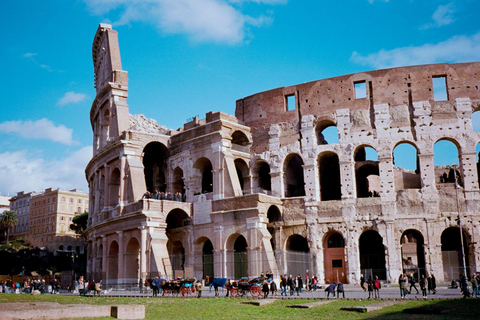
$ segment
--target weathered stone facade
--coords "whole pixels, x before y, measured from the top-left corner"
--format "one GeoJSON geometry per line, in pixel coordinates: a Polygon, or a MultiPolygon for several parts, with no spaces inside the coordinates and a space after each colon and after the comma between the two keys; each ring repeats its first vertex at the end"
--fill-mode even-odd
{"type": "Polygon", "coordinates": [[[316,274],[322,283],[337,280],[352,283],[357,282],[361,273],[376,274],[384,279],[395,280],[401,272],[432,273],[441,281],[461,272],[460,235],[457,221],[460,211],[468,272],[480,271],[479,216],[480,197],[475,148],[480,141],[478,133],[473,131],[471,116],[480,106],[479,77],[480,63],[444,64],[397,68],[349,75],[266,91],[238,100],[234,116],[218,112],[208,112],[205,120],[195,118],[176,131],[167,129],[140,115],[130,116],[127,105],[128,77],[121,65],[117,33],[108,25],[101,24],[93,43],[96,95],[90,113],[94,137],[94,156],[85,170],[91,194],[88,236],[88,273],[100,275],[108,284],[127,283],[143,283],[143,279],[159,274],[170,278],[177,275],[226,277],[253,276],[262,272],[316,274]],[[461,185],[457,191],[452,179],[438,179],[449,167],[435,168],[433,146],[440,140],[452,141],[457,148],[459,156],[458,176],[461,185]],[[400,169],[394,165],[393,150],[404,142],[416,148],[417,170],[400,169]],[[143,199],[146,190],[184,194],[184,201],[143,199]],[[434,99],[433,79],[439,79],[446,84],[444,99],[434,99]],[[338,142],[329,143],[324,138],[325,128],[337,128],[338,142]],[[377,152],[378,159],[368,159],[365,152],[369,147],[377,152]]]}

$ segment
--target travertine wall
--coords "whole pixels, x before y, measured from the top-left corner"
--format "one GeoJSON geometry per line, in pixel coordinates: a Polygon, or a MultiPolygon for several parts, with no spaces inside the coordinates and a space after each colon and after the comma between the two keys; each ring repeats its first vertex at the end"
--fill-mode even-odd
{"type": "Polygon", "coordinates": [[[160,126],[154,120],[128,114],[126,72],[122,70],[116,33],[107,25],[99,25],[93,49],[97,94],[90,112],[94,136],[94,156],[86,168],[86,176],[90,186],[89,249],[88,273],[100,273],[107,283],[136,283],[157,273],[167,277],[177,276],[178,267],[188,276],[203,277],[207,270],[215,276],[238,277],[241,273],[252,276],[271,270],[276,274],[298,272],[317,275],[321,281],[339,280],[352,283],[358,281],[361,272],[372,272],[392,281],[403,271],[401,237],[407,234],[424,244],[423,251],[405,247],[403,255],[414,254],[418,273],[434,273],[439,280],[448,279],[452,274],[445,265],[442,255],[455,249],[444,243],[457,241],[450,228],[457,228],[456,219],[459,211],[466,242],[470,272],[480,269],[478,237],[480,199],[475,149],[480,139],[472,127],[471,115],[480,105],[479,81],[476,74],[480,69],[480,63],[427,65],[366,72],[266,91],[238,100],[234,116],[210,111],[204,120],[196,118],[177,131],[160,126]],[[440,168],[435,172],[433,145],[440,140],[449,140],[457,146],[459,155],[459,172],[462,184],[459,190],[459,207],[457,211],[454,183],[439,182],[440,168]],[[417,149],[417,170],[405,170],[394,166],[393,151],[399,143],[408,143],[417,149]],[[142,200],[143,193],[154,190],[185,193],[185,202],[152,199],[142,200]],[[436,77],[445,77],[447,97],[441,101],[434,100],[432,79],[436,77]],[[338,143],[325,143],[321,132],[330,125],[338,129],[338,143]],[[292,259],[293,253],[302,255],[307,270],[299,270],[292,259]],[[369,160],[363,155],[366,146],[376,150],[379,159],[369,160]],[[244,269],[239,271],[238,252],[245,252],[244,269]],[[213,255],[213,267],[204,263],[204,254],[213,255]],[[355,97],[363,84],[365,97],[355,97]],[[202,250],[210,243],[214,250],[206,253],[202,250]],[[182,266],[175,258],[182,255],[182,266]]]}

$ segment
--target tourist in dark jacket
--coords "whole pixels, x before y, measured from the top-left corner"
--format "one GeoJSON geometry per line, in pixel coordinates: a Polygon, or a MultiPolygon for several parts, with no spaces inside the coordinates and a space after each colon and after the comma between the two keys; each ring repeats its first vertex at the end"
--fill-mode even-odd
{"type": "Polygon", "coordinates": [[[267,281],[265,280],[264,279],[262,287],[262,291],[264,295],[264,299],[266,299],[268,297],[269,291],[269,286],[267,281]]]}
{"type": "Polygon", "coordinates": [[[325,290],[327,293],[327,297],[328,299],[331,293],[334,298],[335,296],[335,294],[336,284],[337,286],[336,282],[334,282],[328,286],[325,290]]]}
{"type": "Polygon", "coordinates": [[[342,297],[345,298],[344,290],[344,286],[343,283],[339,282],[337,285],[337,298],[340,298],[340,294],[342,294],[342,297]]]}

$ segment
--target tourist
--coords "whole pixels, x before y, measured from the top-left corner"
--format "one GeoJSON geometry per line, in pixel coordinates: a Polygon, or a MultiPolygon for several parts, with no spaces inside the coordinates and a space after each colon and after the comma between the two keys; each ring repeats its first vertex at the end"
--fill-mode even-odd
{"type": "Polygon", "coordinates": [[[406,275],[404,274],[400,274],[398,281],[399,286],[400,290],[401,299],[405,299],[406,297],[406,275]]]}
{"type": "Polygon", "coordinates": [[[270,285],[270,290],[272,297],[275,296],[276,298],[277,294],[277,287],[276,283],[272,278],[270,285]]]}
{"type": "Polygon", "coordinates": [[[375,280],[373,284],[374,296],[375,299],[379,299],[380,297],[379,290],[381,287],[381,283],[378,278],[378,276],[375,276],[375,280]]]}
{"type": "Polygon", "coordinates": [[[86,289],[84,278],[85,277],[81,276],[78,281],[78,285],[79,295],[82,296],[80,295],[85,295],[86,291],[85,289],[86,289]]]}
{"type": "Polygon", "coordinates": [[[420,281],[420,286],[422,293],[423,298],[426,299],[427,297],[427,280],[424,275],[422,273],[420,281]]]}
{"type": "Polygon", "coordinates": [[[415,289],[417,294],[419,294],[418,288],[416,286],[416,281],[415,277],[413,273],[412,272],[409,278],[410,287],[409,288],[409,293],[413,292],[412,291],[412,286],[415,289]]]}
{"type": "Polygon", "coordinates": [[[373,287],[374,283],[371,276],[370,275],[367,281],[368,297],[368,299],[373,298],[373,287]]]}
{"type": "Polygon", "coordinates": [[[328,299],[331,293],[334,298],[335,296],[336,282],[334,282],[328,286],[325,290],[326,293],[327,291],[327,297],[328,299]]]}
{"type": "Polygon", "coordinates": [[[340,298],[340,293],[341,293],[343,298],[345,298],[344,286],[343,283],[339,282],[338,281],[337,288],[337,298],[340,298]]]}
{"type": "Polygon", "coordinates": [[[101,281],[95,283],[95,288],[94,295],[100,295],[102,287],[102,280],[99,280],[101,281]]]}
{"type": "Polygon", "coordinates": [[[312,290],[315,291],[316,291],[317,287],[317,278],[315,274],[312,278],[312,290]]]}
{"type": "Polygon", "coordinates": [[[269,286],[267,280],[264,280],[262,286],[262,291],[264,295],[264,299],[266,299],[268,297],[269,291],[269,286]]]}
{"type": "Polygon", "coordinates": [[[436,294],[436,280],[434,274],[431,274],[431,276],[432,290],[433,294],[436,294]]]}
{"type": "Polygon", "coordinates": [[[361,273],[360,280],[360,285],[364,292],[367,291],[366,284],[366,278],[363,273],[362,275],[361,273]]]}
{"type": "Polygon", "coordinates": [[[286,297],[287,295],[287,291],[286,293],[287,287],[287,279],[286,274],[282,276],[281,275],[280,280],[281,296],[285,295],[286,297]]]}
{"type": "Polygon", "coordinates": [[[297,296],[299,296],[299,294],[303,289],[303,282],[302,277],[298,274],[295,280],[295,284],[296,288],[297,296]]]}

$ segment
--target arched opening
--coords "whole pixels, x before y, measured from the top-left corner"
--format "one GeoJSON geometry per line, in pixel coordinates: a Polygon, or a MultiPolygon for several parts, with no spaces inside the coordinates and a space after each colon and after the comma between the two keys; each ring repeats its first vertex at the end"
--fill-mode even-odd
{"type": "Polygon", "coordinates": [[[373,230],[369,230],[362,233],[359,240],[360,262],[361,273],[363,273],[366,277],[371,276],[373,280],[376,275],[382,280],[387,280],[386,271],[385,248],[383,244],[383,239],[377,231],[373,230]]]}
{"type": "Polygon", "coordinates": [[[110,283],[115,282],[118,278],[118,257],[119,249],[117,241],[113,241],[110,245],[108,252],[107,261],[107,281],[110,283]]]}
{"type": "Polygon", "coordinates": [[[421,179],[420,175],[418,157],[418,153],[416,147],[409,143],[400,143],[393,149],[393,154],[395,190],[413,189],[417,189],[421,188],[421,179]]]}
{"type": "MultiPolygon", "coordinates": [[[[460,233],[460,229],[457,227],[449,227],[442,232],[441,239],[442,258],[444,275],[444,281],[450,281],[453,279],[458,279],[463,272],[462,243],[460,233]]],[[[465,260],[467,275],[471,274],[468,264],[469,258],[467,240],[467,235],[463,232],[462,232],[465,260]]]]}
{"type": "Polygon", "coordinates": [[[232,139],[231,141],[233,150],[244,152],[249,152],[248,148],[249,142],[249,140],[247,136],[241,131],[236,130],[232,135],[232,139]]]}
{"type": "MultiPolygon", "coordinates": [[[[96,265],[96,270],[94,270],[98,275],[95,276],[96,279],[105,279],[105,275],[103,274],[101,274],[105,271],[101,268],[103,268],[103,246],[104,245],[100,244],[97,249],[96,256],[96,260],[95,267],[96,265]]],[[[78,245],[76,248],[76,252],[79,256],[80,252],[80,248],[78,245]]]]}
{"type": "Polygon", "coordinates": [[[300,235],[296,234],[291,236],[287,239],[286,246],[286,261],[287,273],[294,275],[301,274],[299,275],[303,275],[309,272],[307,270],[312,270],[312,261],[309,247],[307,239],[300,235]]]}
{"type": "Polygon", "coordinates": [[[452,142],[445,139],[441,139],[435,143],[433,150],[434,152],[434,157],[435,175],[436,185],[437,189],[441,190],[443,188],[451,188],[455,186],[455,173],[456,171],[457,182],[459,186],[463,186],[463,182],[460,173],[461,171],[459,167],[458,150],[457,146],[452,142]]]}
{"type": "Polygon", "coordinates": [[[109,205],[111,206],[115,206],[119,203],[120,197],[120,170],[116,167],[111,174],[109,190],[109,205]]]}
{"type": "Polygon", "coordinates": [[[273,251],[275,252],[277,245],[276,247],[275,234],[275,228],[274,223],[282,221],[281,213],[277,206],[273,205],[271,206],[270,206],[267,212],[267,216],[269,224],[267,228],[267,229],[271,235],[270,243],[273,251]]]}
{"type": "Polygon", "coordinates": [[[131,238],[128,242],[126,247],[124,256],[125,266],[125,282],[134,284],[138,283],[140,276],[140,269],[139,265],[140,257],[140,244],[136,238],[131,238]]]}
{"type": "Polygon", "coordinates": [[[340,172],[339,159],[337,154],[333,152],[325,152],[319,155],[318,163],[320,176],[320,187],[321,199],[322,201],[335,200],[341,200],[341,183],[340,172]]]}
{"type": "Polygon", "coordinates": [[[422,274],[427,276],[425,268],[424,241],[424,239],[421,233],[415,230],[407,230],[402,233],[400,244],[401,244],[402,260],[402,264],[403,272],[409,275],[413,274],[418,280],[422,274]]]}
{"type": "Polygon", "coordinates": [[[195,188],[195,194],[206,193],[213,192],[213,168],[211,163],[208,158],[202,157],[196,161],[193,167],[195,170],[195,178],[196,180],[194,188],[195,188]]]}
{"type": "Polygon", "coordinates": [[[304,176],[303,167],[304,164],[302,159],[299,155],[296,154],[288,156],[285,160],[284,169],[285,193],[285,197],[290,197],[305,196],[304,176]]]}
{"type": "Polygon", "coordinates": [[[256,164],[257,171],[256,169],[258,188],[267,191],[271,191],[271,184],[270,167],[268,163],[263,161],[262,162],[256,164]]]}
{"type": "Polygon", "coordinates": [[[203,243],[202,254],[203,275],[203,279],[206,279],[207,274],[210,278],[214,278],[214,251],[212,242],[208,239],[203,243]]]}
{"type": "Polygon", "coordinates": [[[173,230],[174,229],[180,228],[186,226],[190,224],[190,218],[186,212],[180,209],[173,209],[173,210],[169,212],[166,218],[166,222],[167,226],[166,229],[167,233],[173,230]]]}
{"type": "Polygon", "coordinates": [[[159,191],[162,192],[166,192],[167,161],[169,156],[169,152],[167,148],[162,144],[158,142],[151,142],[144,147],[143,154],[143,161],[146,187],[148,191],[153,192],[159,191]]]}
{"type": "Polygon", "coordinates": [[[346,275],[345,252],[345,242],[343,236],[337,232],[333,232],[328,235],[325,239],[324,244],[324,256],[325,278],[326,283],[341,282],[346,284],[346,275]]]}
{"type": "Polygon", "coordinates": [[[234,275],[235,279],[239,279],[242,277],[248,276],[248,264],[247,243],[245,237],[239,235],[236,239],[233,246],[234,252],[234,275]]]}
{"type": "Polygon", "coordinates": [[[179,193],[183,195],[185,194],[185,189],[184,180],[183,171],[180,167],[176,167],[173,172],[173,192],[176,193],[174,194],[179,193]]]}
{"type": "Polygon", "coordinates": [[[174,278],[179,277],[179,276],[183,278],[184,276],[185,254],[185,250],[182,243],[180,241],[176,241],[172,243],[169,241],[167,245],[169,253],[170,261],[172,267],[173,273],[174,278]]]}
{"type": "Polygon", "coordinates": [[[339,140],[338,129],[334,122],[330,121],[322,121],[317,124],[315,128],[315,132],[317,140],[317,144],[319,145],[330,144],[334,144],[339,143],[339,140]]]}
{"type": "Polygon", "coordinates": [[[374,148],[362,146],[356,150],[354,157],[355,163],[355,169],[357,193],[357,198],[374,197],[379,197],[380,195],[381,188],[378,163],[378,156],[374,148]]]}
{"type": "Polygon", "coordinates": [[[250,177],[248,165],[246,164],[244,160],[240,159],[235,159],[234,163],[241,188],[245,195],[245,191],[250,189],[250,177]]]}

